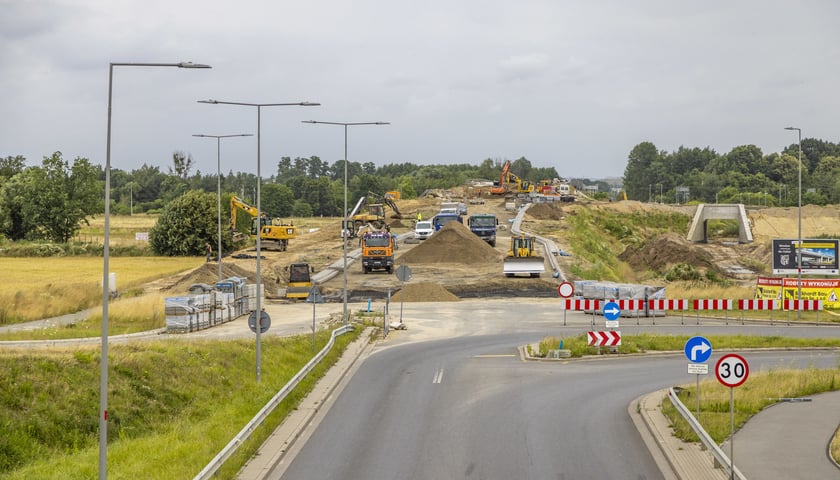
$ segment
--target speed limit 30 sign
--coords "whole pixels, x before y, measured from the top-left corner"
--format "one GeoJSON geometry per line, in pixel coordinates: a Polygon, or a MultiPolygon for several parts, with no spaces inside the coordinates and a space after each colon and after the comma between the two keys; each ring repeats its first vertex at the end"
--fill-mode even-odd
{"type": "Polygon", "coordinates": [[[717,379],[722,385],[730,387],[737,387],[741,385],[747,380],[749,373],[749,367],[747,361],[742,357],[736,354],[728,354],[721,357],[716,364],[715,371],[717,379]]]}

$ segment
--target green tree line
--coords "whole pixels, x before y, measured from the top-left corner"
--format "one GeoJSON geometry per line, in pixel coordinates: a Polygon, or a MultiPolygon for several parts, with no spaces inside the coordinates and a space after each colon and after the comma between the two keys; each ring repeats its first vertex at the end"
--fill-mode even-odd
{"type": "MultiPolygon", "coordinates": [[[[688,148],[682,146],[674,152],[660,151],[652,142],[642,142],[634,147],[629,154],[624,174],[624,188],[629,199],[669,203],[684,203],[690,201],[709,203],[741,203],[757,205],[780,206],[797,205],[799,197],[799,143],[794,143],[779,153],[764,154],[754,145],[737,146],[725,154],[719,154],[710,148],[688,148]]],[[[840,204],[840,145],[816,139],[807,138],[802,140],[801,191],[803,204],[840,204]]]]}

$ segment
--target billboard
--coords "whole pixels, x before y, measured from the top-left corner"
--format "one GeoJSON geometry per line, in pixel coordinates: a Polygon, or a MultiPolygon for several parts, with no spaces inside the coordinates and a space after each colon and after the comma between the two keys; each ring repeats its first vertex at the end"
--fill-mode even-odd
{"type": "Polygon", "coordinates": [[[801,274],[836,275],[839,271],[837,254],[838,250],[838,239],[803,239],[800,246],[798,239],[772,239],[772,269],[774,274],[798,274],[797,257],[801,255],[801,274]]]}
{"type": "MultiPolygon", "coordinates": [[[[802,279],[801,290],[803,300],[822,300],[824,309],[840,309],[840,279],[802,279]]],[[[773,300],[796,300],[800,289],[796,278],[776,278],[759,276],[757,280],[754,299],[773,300]]]]}

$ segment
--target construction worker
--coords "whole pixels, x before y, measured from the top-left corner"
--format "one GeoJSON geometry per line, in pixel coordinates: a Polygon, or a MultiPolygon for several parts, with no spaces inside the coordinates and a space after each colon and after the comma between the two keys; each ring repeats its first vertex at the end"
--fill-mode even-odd
{"type": "Polygon", "coordinates": [[[422,219],[422,217],[421,212],[418,212],[417,215],[417,221],[421,221],[422,219]]]}
{"type": "Polygon", "coordinates": [[[209,242],[205,244],[206,256],[206,263],[209,263],[211,259],[213,251],[212,248],[211,244],[209,242]]]}

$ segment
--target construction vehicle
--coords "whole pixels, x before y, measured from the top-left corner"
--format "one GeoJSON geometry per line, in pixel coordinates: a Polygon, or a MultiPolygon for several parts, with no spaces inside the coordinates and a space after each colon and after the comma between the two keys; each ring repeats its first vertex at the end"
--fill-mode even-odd
{"type": "Polygon", "coordinates": [[[394,255],[396,247],[396,241],[394,236],[388,231],[382,231],[378,232],[367,232],[363,234],[360,240],[360,244],[362,252],[362,272],[365,274],[375,270],[383,270],[390,274],[393,273],[394,259],[394,255]]]}
{"type": "Polygon", "coordinates": [[[512,277],[518,274],[527,274],[533,278],[539,277],[545,270],[545,259],[537,254],[536,249],[536,240],[534,236],[521,235],[511,237],[511,246],[504,260],[504,275],[507,277],[512,277]]]}
{"type": "Polygon", "coordinates": [[[472,214],[468,219],[468,224],[470,231],[478,236],[483,240],[489,243],[491,247],[496,247],[496,232],[498,224],[498,220],[496,216],[492,214],[472,214]]]}
{"type": "Polygon", "coordinates": [[[370,192],[369,194],[360,198],[353,210],[349,214],[342,227],[342,234],[348,238],[355,238],[359,229],[368,224],[378,229],[384,228],[386,224],[385,209],[386,206],[393,211],[392,218],[402,219],[403,217],[396,204],[392,199],[387,196],[383,196],[370,192]],[[373,200],[377,203],[369,203],[369,200],[373,200]]]}
{"type": "Polygon", "coordinates": [[[504,195],[508,193],[508,188],[509,178],[508,174],[510,170],[511,162],[507,159],[502,168],[499,180],[493,182],[493,186],[489,187],[489,193],[492,195],[504,195]]]}
{"type": "Polygon", "coordinates": [[[441,212],[434,216],[432,220],[432,223],[435,231],[439,231],[443,226],[451,221],[455,221],[463,223],[462,216],[455,212],[441,212]]]}
{"type": "Polygon", "coordinates": [[[306,299],[309,295],[313,285],[311,274],[314,273],[314,268],[307,263],[303,262],[290,264],[286,269],[289,274],[289,279],[285,294],[285,298],[294,299],[306,299]]]}
{"type": "Polygon", "coordinates": [[[256,239],[259,231],[261,244],[264,242],[267,248],[275,247],[281,251],[285,251],[288,245],[288,241],[296,237],[297,229],[291,222],[287,223],[278,218],[273,218],[269,216],[264,212],[259,213],[257,208],[252,206],[236,196],[232,196],[230,200],[231,215],[230,224],[230,230],[235,241],[241,240],[240,235],[236,228],[237,213],[240,208],[251,216],[252,220],[250,231],[250,235],[252,239],[256,239]]]}
{"type": "Polygon", "coordinates": [[[385,193],[384,197],[393,201],[402,199],[401,198],[401,193],[398,191],[389,191],[385,193]]]}

